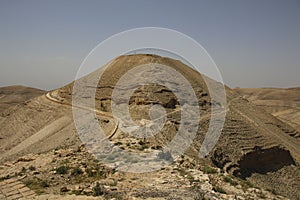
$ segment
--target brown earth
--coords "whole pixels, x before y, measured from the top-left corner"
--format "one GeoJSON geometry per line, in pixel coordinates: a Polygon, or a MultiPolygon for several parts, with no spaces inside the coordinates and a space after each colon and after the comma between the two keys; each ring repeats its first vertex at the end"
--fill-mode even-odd
{"type": "Polygon", "coordinates": [[[0,184],[0,197],[11,199],[26,198],[43,199],[131,199],[188,199],[192,200],[197,199],[273,199],[280,200],[285,198],[269,191],[254,187],[250,182],[235,178],[235,177],[218,172],[218,169],[198,164],[197,168],[187,168],[192,163],[196,164],[198,163],[186,157],[182,157],[170,165],[160,170],[155,172],[139,174],[119,172],[107,167],[97,160],[89,153],[83,147],[75,148],[71,148],[55,150],[39,155],[35,154],[31,154],[21,157],[14,161],[8,162],[0,168],[0,173],[6,177],[0,184]],[[98,197],[95,191],[99,191],[100,195],[98,197]],[[96,190],[98,182],[100,187],[96,190]],[[64,167],[65,171],[60,170],[64,167]]]}
{"type": "Polygon", "coordinates": [[[300,133],[300,87],[296,88],[289,88],[285,89],[277,88],[240,88],[234,89],[242,96],[243,96],[256,105],[261,108],[262,108],[284,122],[288,124],[294,128],[300,133]]]}
{"type": "Polygon", "coordinates": [[[16,85],[18,86],[12,86],[4,87],[0,88],[0,112],[2,112],[9,107],[12,106],[16,105],[20,103],[41,95],[45,93],[45,91],[38,89],[22,86],[16,85]]]}
{"type": "MultiPolygon", "coordinates": [[[[90,110],[96,110],[96,117],[111,141],[121,148],[136,152],[147,152],[156,149],[160,149],[172,140],[180,124],[180,106],[177,100],[169,89],[159,85],[151,84],[134,91],[130,101],[130,113],[135,122],[149,119],[148,112],[151,105],[162,105],[167,111],[167,122],[158,134],[146,140],[131,137],[118,128],[118,120],[111,118],[111,95],[117,81],[129,70],[138,65],[149,63],[157,63],[167,65],[180,72],[191,84],[197,97],[201,112],[200,126],[194,141],[185,154],[185,162],[181,163],[180,158],[175,160],[183,170],[204,170],[203,166],[214,164],[222,170],[221,177],[223,173],[234,175],[236,180],[250,181],[257,186],[292,199],[300,198],[298,191],[300,190],[300,172],[299,168],[300,156],[300,143],[299,134],[294,128],[243,98],[226,86],[227,101],[226,112],[226,119],[222,134],[215,148],[205,159],[200,159],[198,155],[201,144],[208,129],[211,114],[210,105],[214,103],[221,107],[217,102],[212,102],[207,87],[200,74],[179,61],[152,55],[133,55],[118,57],[108,65],[100,81],[97,85],[96,102],[95,107],[84,107],[84,105],[78,105],[77,109],[90,110]]],[[[45,153],[54,149],[75,148],[81,144],[74,126],[71,109],[73,83],[64,87],[11,108],[2,113],[3,118],[0,122],[2,128],[0,132],[0,153],[1,163],[8,162],[28,153],[45,153]]],[[[173,187],[174,179],[173,184],[165,183],[158,190],[165,193],[164,197],[171,195],[164,188],[173,187]]],[[[81,79],[83,83],[96,78],[95,72],[81,79]]],[[[179,199],[184,199],[186,193],[182,191],[182,196],[175,196],[179,199]]],[[[139,176],[136,180],[140,183],[145,183],[139,176]]],[[[55,181],[50,183],[50,188],[55,188],[55,181]]],[[[128,177],[124,176],[124,182],[128,184],[128,177]]],[[[88,91],[90,86],[84,86],[83,90],[88,91]]],[[[84,95],[80,98],[87,99],[92,97],[84,95]]],[[[74,166],[73,160],[67,165],[74,166]]],[[[155,197],[150,192],[147,197],[155,197]]],[[[58,180],[58,185],[70,183],[59,183],[62,180],[58,180]]],[[[48,189],[49,194],[55,190],[48,189]]],[[[129,188],[134,191],[135,185],[129,188]]],[[[120,105],[125,102],[116,102],[120,105]]],[[[142,184],[141,187],[149,188],[142,184]]],[[[191,189],[192,185],[186,186],[191,189]]],[[[226,199],[227,197],[217,196],[226,199]]],[[[117,187],[117,191],[122,190],[117,187]]]]}

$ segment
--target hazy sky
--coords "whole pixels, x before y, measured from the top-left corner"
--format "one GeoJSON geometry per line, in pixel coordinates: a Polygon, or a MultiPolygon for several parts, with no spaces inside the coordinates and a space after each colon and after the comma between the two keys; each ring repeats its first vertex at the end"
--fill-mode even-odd
{"type": "Polygon", "coordinates": [[[220,69],[225,83],[232,87],[287,87],[300,86],[300,0],[251,0],[247,1],[237,0],[202,1],[146,0],[93,1],[57,0],[35,0],[18,1],[12,0],[0,0],[0,86],[14,85],[19,84],[45,89],[51,89],[59,87],[73,80],[80,65],[87,54],[99,43],[113,34],[133,28],[151,26],[170,28],[186,34],[198,41],[210,54],[220,69]]]}

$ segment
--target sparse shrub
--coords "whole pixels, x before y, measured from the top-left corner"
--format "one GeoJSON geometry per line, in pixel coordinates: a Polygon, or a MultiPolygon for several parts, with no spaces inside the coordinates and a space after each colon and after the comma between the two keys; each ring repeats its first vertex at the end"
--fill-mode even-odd
{"type": "Polygon", "coordinates": [[[229,183],[231,180],[231,178],[227,176],[226,176],[222,179],[226,182],[229,183]]]}
{"type": "Polygon", "coordinates": [[[70,161],[69,159],[68,159],[63,160],[60,164],[62,165],[66,165],[71,162],[70,161]]]}
{"type": "Polygon", "coordinates": [[[68,167],[63,165],[63,166],[58,167],[56,170],[57,173],[60,174],[67,174],[68,170],[68,167]]]}
{"type": "Polygon", "coordinates": [[[92,188],[93,192],[93,196],[99,196],[104,194],[104,188],[101,186],[100,185],[98,181],[95,186],[92,188]]]}
{"type": "Polygon", "coordinates": [[[32,180],[34,179],[28,179],[30,180],[26,180],[23,182],[27,187],[31,188],[31,186],[36,185],[36,181],[32,180]]]}
{"type": "Polygon", "coordinates": [[[223,180],[228,183],[234,186],[238,185],[239,184],[230,177],[229,176],[225,176],[223,180]]]}
{"type": "Polygon", "coordinates": [[[106,175],[104,171],[97,169],[92,169],[88,168],[86,171],[89,177],[104,178],[106,177],[106,175]]]}
{"type": "Polygon", "coordinates": [[[177,170],[179,172],[180,176],[184,176],[188,174],[187,173],[184,169],[180,168],[177,170]]]}
{"type": "Polygon", "coordinates": [[[21,173],[25,173],[26,171],[26,169],[27,168],[23,167],[22,166],[21,173]]]}
{"type": "Polygon", "coordinates": [[[242,188],[244,189],[253,188],[254,186],[251,182],[247,180],[243,180],[241,183],[242,188]]]}
{"type": "Polygon", "coordinates": [[[245,182],[249,187],[253,188],[255,186],[249,181],[245,181],[245,182]]]}
{"type": "Polygon", "coordinates": [[[190,174],[188,174],[187,179],[189,180],[190,184],[195,183],[193,182],[197,182],[196,181],[192,175],[190,174]]]}
{"type": "Polygon", "coordinates": [[[29,179],[24,181],[23,183],[29,188],[35,191],[36,193],[41,194],[45,192],[43,189],[44,188],[49,187],[49,184],[45,181],[38,178],[33,178],[35,179],[29,179]]]}
{"type": "Polygon", "coordinates": [[[218,186],[214,186],[213,189],[215,192],[220,192],[218,193],[226,194],[226,192],[222,187],[218,186]]]}
{"type": "Polygon", "coordinates": [[[214,174],[218,172],[217,169],[213,168],[209,166],[205,166],[203,170],[204,173],[209,174],[214,174]]]}
{"type": "Polygon", "coordinates": [[[0,177],[0,182],[10,178],[10,175],[8,175],[6,176],[0,177]]]}
{"type": "Polygon", "coordinates": [[[73,169],[71,173],[71,175],[76,176],[82,174],[83,174],[83,172],[81,168],[77,167],[73,169]]]}
{"type": "Polygon", "coordinates": [[[37,189],[36,191],[35,189],[35,193],[38,195],[46,194],[45,193],[45,191],[41,189],[37,189]]]}
{"type": "Polygon", "coordinates": [[[45,181],[44,180],[40,182],[40,186],[44,188],[49,187],[49,184],[45,181]]]}
{"type": "Polygon", "coordinates": [[[110,191],[109,193],[105,194],[104,198],[107,199],[122,200],[124,200],[124,194],[120,193],[121,192],[116,192],[110,191]]]}
{"type": "Polygon", "coordinates": [[[138,150],[142,151],[148,148],[147,146],[143,144],[143,145],[138,146],[138,150]]]}
{"type": "Polygon", "coordinates": [[[37,169],[35,167],[31,165],[28,169],[31,171],[33,171],[37,169]]]}
{"type": "Polygon", "coordinates": [[[88,169],[87,167],[86,172],[88,176],[89,177],[93,177],[97,175],[97,171],[93,169],[89,168],[88,169]]]}

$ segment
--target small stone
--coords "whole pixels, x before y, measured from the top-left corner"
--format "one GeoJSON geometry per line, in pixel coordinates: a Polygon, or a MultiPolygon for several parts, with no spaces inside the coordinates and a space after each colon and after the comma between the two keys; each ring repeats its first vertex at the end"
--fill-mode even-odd
{"type": "Polygon", "coordinates": [[[64,193],[69,191],[69,189],[68,188],[64,186],[65,187],[62,187],[60,188],[60,192],[64,193]]]}
{"type": "Polygon", "coordinates": [[[88,195],[89,195],[93,194],[93,190],[88,188],[86,188],[83,190],[83,194],[88,195]]]}

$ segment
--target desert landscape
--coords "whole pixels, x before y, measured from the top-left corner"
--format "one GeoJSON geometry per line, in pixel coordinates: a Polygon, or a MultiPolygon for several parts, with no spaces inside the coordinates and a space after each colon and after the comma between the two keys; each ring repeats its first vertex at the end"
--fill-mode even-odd
{"type": "MultiPolygon", "coordinates": [[[[95,102],[94,107],[85,107],[81,105],[72,105],[74,93],[74,82],[51,91],[47,91],[19,86],[0,88],[0,199],[201,199],[300,199],[300,88],[279,89],[273,88],[238,88],[232,89],[226,86],[226,106],[211,100],[210,93],[202,75],[179,60],[152,54],[121,55],[108,63],[102,76],[95,89],[95,97],[84,94],[78,97],[84,100],[94,98],[95,102]],[[162,150],[171,142],[181,124],[181,104],[169,88],[156,84],[150,84],[140,87],[133,92],[128,103],[130,115],[134,122],[139,123],[149,120],[150,107],[157,104],[166,110],[165,124],[157,134],[147,138],[137,138],[125,132],[119,119],[113,116],[112,105],[119,107],[128,102],[114,102],[112,96],[118,80],[131,69],[148,63],[165,65],[181,73],[191,85],[195,93],[201,114],[194,140],[182,156],[175,157],[162,150]],[[77,131],[71,106],[76,109],[95,113],[95,118],[104,131],[108,140],[120,149],[139,154],[154,152],[158,160],[171,163],[158,170],[146,173],[134,173],[124,172],[123,165],[127,163],[135,164],[139,167],[148,164],[139,161],[136,157],[119,154],[114,154],[107,156],[96,156],[97,149],[90,149],[97,141],[92,138],[83,142],[82,137],[77,131]],[[199,158],[199,150],[207,132],[213,114],[211,104],[226,110],[225,123],[216,146],[203,158],[199,158]]],[[[85,83],[97,78],[97,73],[93,72],[80,79],[80,83],[85,83]]],[[[83,84],[82,91],[90,91],[91,85],[83,84]]],[[[176,77],[172,80],[165,80],[176,86],[176,77]]],[[[130,90],[124,86],[121,90],[130,90]]],[[[189,104],[188,96],[185,105],[189,104]]],[[[211,80],[217,86],[218,82],[211,80]]]]}
{"type": "Polygon", "coordinates": [[[299,115],[299,101],[300,87],[294,88],[281,89],[273,88],[255,88],[235,89],[240,95],[246,98],[256,105],[262,108],[273,115],[291,126],[299,132],[300,131],[299,126],[300,128],[299,115]]]}

